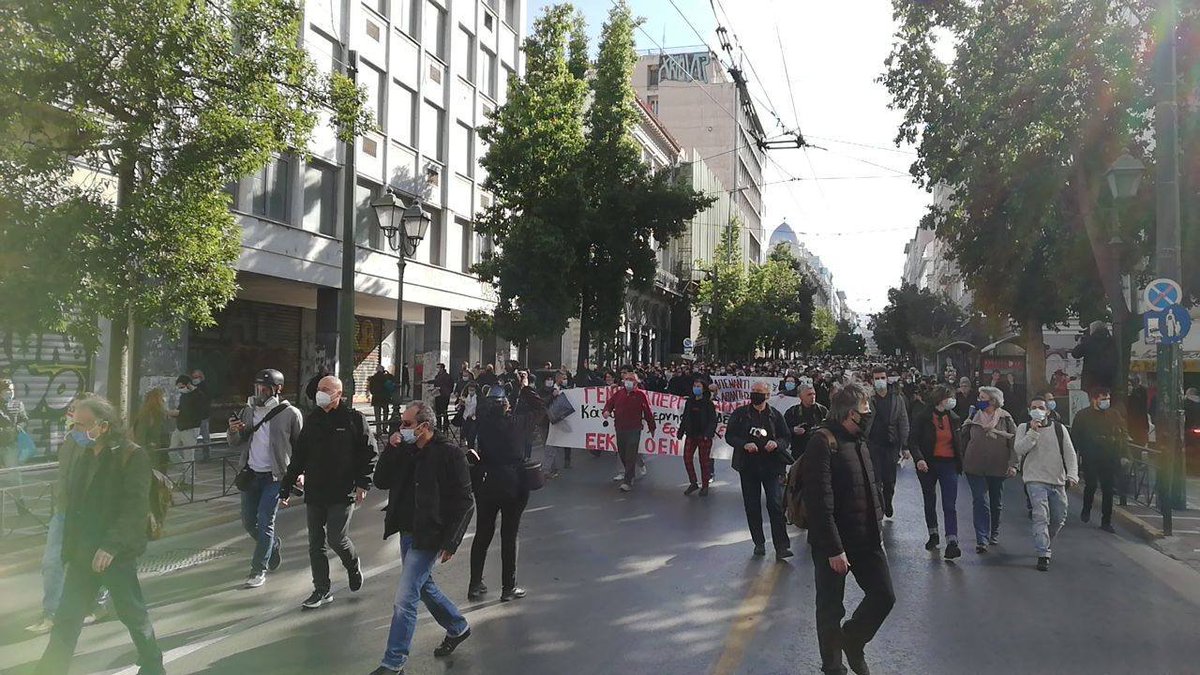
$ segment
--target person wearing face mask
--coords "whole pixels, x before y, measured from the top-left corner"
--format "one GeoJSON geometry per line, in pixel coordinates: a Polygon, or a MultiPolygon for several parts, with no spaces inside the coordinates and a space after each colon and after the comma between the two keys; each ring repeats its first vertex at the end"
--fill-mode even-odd
{"type": "Polygon", "coordinates": [[[1120,470],[1120,460],[1125,454],[1125,447],[1128,437],[1123,421],[1118,413],[1111,409],[1111,393],[1106,387],[1096,387],[1090,394],[1091,407],[1076,413],[1071,430],[1080,461],[1080,469],[1084,485],[1083,505],[1080,520],[1085,523],[1089,522],[1097,488],[1102,491],[1101,510],[1101,529],[1110,533],[1116,532],[1111,521],[1116,478],[1120,470]]]}
{"type": "Polygon", "coordinates": [[[799,388],[799,379],[795,375],[789,374],[780,382],[778,394],[782,396],[797,398],[799,395],[798,386],[799,388]]]}
{"type": "Polygon", "coordinates": [[[953,412],[957,401],[946,386],[937,386],[929,394],[930,408],[917,421],[910,450],[918,471],[918,477],[922,490],[925,520],[929,535],[925,548],[929,551],[936,551],[940,546],[937,515],[937,494],[940,487],[945,532],[947,541],[944,557],[948,561],[962,556],[958,541],[957,510],[958,477],[962,472],[962,451],[960,445],[960,418],[953,412]]]}
{"type": "Polygon", "coordinates": [[[793,556],[787,530],[782,498],[784,476],[793,459],[789,451],[791,444],[791,432],[781,413],[767,403],[769,386],[760,380],[752,385],[749,403],[738,408],[731,414],[727,424],[725,439],[733,449],[732,468],[739,473],[745,512],[754,547],[754,556],[765,556],[765,540],[762,517],[762,501],[765,496],[773,543],[778,561],[793,556]]]}
{"type": "Polygon", "coordinates": [[[0,383],[0,467],[12,468],[20,465],[20,453],[18,438],[29,418],[24,405],[15,395],[15,385],[11,379],[2,379],[0,383]]]}
{"type": "Polygon", "coordinates": [[[601,414],[605,420],[612,416],[618,454],[624,469],[624,474],[618,488],[623,492],[630,492],[637,470],[642,433],[643,421],[651,437],[656,432],[656,422],[646,393],[637,387],[638,377],[634,372],[628,371],[623,374],[621,387],[609,395],[608,400],[601,414]]]}
{"type": "Polygon", "coordinates": [[[370,675],[395,675],[404,671],[417,625],[418,603],[423,602],[447,635],[433,653],[438,657],[448,656],[471,635],[469,623],[453,602],[442,593],[432,578],[434,565],[451,561],[461,543],[475,509],[470,472],[466,455],[449,437],[436,430],[434,410],[422,401],[415,401],[406,407],[379,458],[374,475],[375,487],[390,491],[384,524],[384,539],[399,533],[402,565],[385,653],[380,664],[370,675]]]}
{"type": "Polygon", "coordinates": [[[95,396],[75,403],[75,442],[80,449],[61,480],[66,489],[61,557],[67,569],[62,594],[47,646],[34,672],[40,675],[59,675],[68,673],[85,616],[93,606],[100,586],[110,589],[117,615],[127,629],[138,654],[139,673],[154,675],[164,673],[163,661],[137,575],[137,561],[146,549],[152,467],[148,453],[128,440],[122,422],[111,404],[95,396]]]}
{"type": "Polygon", "coordinates": [[[795,450],[804,448],[807,444],[812,431],[818,428],[826,419],[828,415],[828,408],[817,402],[815,389],[811,383],[802,383],[799,387],[799,403],[789,408],[784,414],[785,424],[791,432],[791,447],[795,450]]]}
{"type": "Polygon", "coordinates": [[[362,568],[354,545],[348,534],[351,517],[355,507],[362,504],[370,487],[376,456],[375,442],[366,416],[355,409],[343,395],[343,383],[333,375],[320,380],[315,397],[316,407],[306,416],[279,490],[279,504],[287,507],[294,485],[304,476],[306,517],[309,542],[308,548],[314,591],[302,604],[303,609],[315,609],[333,601],[326,543],[339,558],[347,572],[349,589],[354,593],[361,588],[363,581],[362,568]]]}
{"type": "Polygon", "coordinates": [[[1038,558],[1036,567],[1040,571],[1048,571],[1051,554],[1051,543],[1065,522],[1067,505],[1066,487],[1071,487],[1078,483],[1078,458],[1071,439],[1071,434],[1059,423],[1050,421],[1046,401],[1043,396],[1035,396],[1030,402],[1030,422],[1018,425],[1014,451],[1014,458],[1010,468],[1021,473],[1026,492],[1033,505],[1032,532],[1038,558]]]}
{"type": "Polygon", "coordinates": [[[439,363],[434,377],[424,383],[435,388],[434,405],[437,415],[438,430],[444,433],[448,431],[449,425],[448,411],[450,399],[455,387],[453,379],[446,369],[445,364],[439,363]]]}
{"type": "Polygon", "coordinates": [[[391,375],[384,366],[378,365],[375,373],[368,378],[367,385],[374,414],[376,429],[381,432],[391,416],[390,408],[394,389],[394,381],[391,375]],[[393,382],[393,388],[390,392],[388,382],[393,382]]]}
{"type": "Polygon", "coordinates": [[[851,670],[860,675],[870,673],[864,651],[896,603],[887,559],[882,542],[882,500],[874,476],[872,457],[866,441],[866,430],[871,425],[870,392],[861,385],[851,382],[834,393],[828,420],[812,433],[805,450],[802,478],[802,494],[809,521],[808,540],[814,565],[817,639],[824,673],[845,673],[843,653],[851,670]],[[843,624],[845,577],[852,572],[865,597],[848,620],[843,624]]]}
{"type": "MultiPolygon", "coordinates": [[[[571,448],[567,447],[552,446],[548,444],[544,445],[543,463],[543,470],[549,479],[557,478],[560,474],[559,467],[569,468],[571,464],[571,448]]],[[[563,395],[564,391],[570,388],[568,375],[565,370],[558,370],[545,380],[543,397],[547,406],[556,398],[563,395]]],[[[545,422],[549,422],[548,416],[545,422]]]]}
{"type": "Polygon", "coordinates": [[[876,479],[880,482],[883,499],[882,506],[885,517],[893,517],[893,498],[897,475],[897,463],[906,449],[909,433],[909,419],[905,403],[897,388],[890,385],[888,371],[882,367],[875,367],[870,375],[875,394],[871,400],[873,415],[871,426],[868,430],[867,440],[873,456],[876,479]]]}
{"type": "Polygon", "coordinates": [[[1005,479],[1016,474],[1009,469],[1012,462],[1016,425],[1011,415],[1003,409],[1004,395],[1000,388],[984,387],[979,390],[979,398],[974,415],[963,424],[963,466],[973,498],[973,522],[976,535],[976,554],[986,554],[989,545],[997,545],[1005,479]]]}
{"type": "Polygon", "coordinates": [[[684,461],[690,484],[684,493],[686,497],[699,491],[701,498],[708,495],[711,472],[709,468],[712,462],[711,449],[716,430],[718,418],[717,412],[709,391],[702,380],[698,378],[692,382],[691,396],[685,401],[676,438],[687,438],[684,448],[684,461]],[[694,459],[698,449],[700,458],[700,483],[698,485],[694,459]]]}
{"type": "MultiPolygon", "coordinates": [[[[210,401],[205,393],[197,389],[189,375],[180,375],[176,380],[176,390],[179,398],[176,409],[166,413],[175,420],[175,427],[170,436],[170,449],[188,446],[195,446],[200,432],[201,421],[207,417],[210,407],[210,401]]],[[[173,462],[190,462],[194,460],[195,452],[194,448],[170,452],[173,462]]]]}
{"type": "Polygon", "coordinates": [[[243,409],[229,421],[228,440],[230,449],[239,452],[239,464],[242,468],[236,481],[241,492],[241,516],[244,529],[256,544],[251,560],[250,573],[244,584],[246,588],[259,588],[265,583],[267,570],[273,571],[281,565],[281,538],[275,533],[275,521],[282,481],[303,425],[301,412],[281,397],[285,378],[278,370],[266,369],[258,372],[254,378],[254,392],[243,409]]]}

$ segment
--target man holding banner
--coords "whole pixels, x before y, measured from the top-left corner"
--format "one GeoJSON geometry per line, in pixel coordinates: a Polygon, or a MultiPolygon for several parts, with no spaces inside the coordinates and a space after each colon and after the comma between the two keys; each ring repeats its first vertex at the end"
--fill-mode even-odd
{"type": "Polygon", "coordinates": [[[781,413],[766,403],[771,387],[766,381],[758,380],[751,385],[750,404],[737,408],[729,418],[725,439],[733,447],[732,467],[739,472],[746,516],[754,544],[754,556],[765,556],[765,538],[763,529],[761,495],[765,495],[776,558],[782,560],[792,556],[782,501],[783,481],[787,467],[794,460],[788,452],[791,434],[781,413]]]}
{"type": "Polygon", "coordinates": [[[624,468],[624,478],[619,487],[622,492],[628,492],[632,489],[641,442],[642,424],[644,419],[651,436],[655,433],[656,428],[654,416],[646,393],[637,387],[638,377],[635,372],[627,371],[623,374],[622,382],[623,386],[610,396],[603,410],[603,417],[607,420],[611,415],[614,419],[615,438],[619,457],[624,468]]]}

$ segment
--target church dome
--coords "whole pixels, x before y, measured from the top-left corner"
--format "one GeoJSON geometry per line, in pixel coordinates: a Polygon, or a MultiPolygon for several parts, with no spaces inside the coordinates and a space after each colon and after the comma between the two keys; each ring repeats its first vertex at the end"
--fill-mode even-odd
{"type": "Polygon", "coordinates": [[[799,241],[794,231],[788,223],[784,220],[773,232],[769,240],[769,248],[773,248],[780,243],[787,243],[792,249],[799,247],[799,241]]]}

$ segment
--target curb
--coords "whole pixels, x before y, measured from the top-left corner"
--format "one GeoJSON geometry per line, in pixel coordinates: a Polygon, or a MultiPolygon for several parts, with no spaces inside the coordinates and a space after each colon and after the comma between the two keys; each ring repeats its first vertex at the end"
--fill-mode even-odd
{"type": "MultiPolygon", "coordinates": [[[[1113,514],[1116,519],[1121,521],[1125,526],[1133,530],[1141,538],[1152,544],[1156,540],[1164,537],[1163,531],[1144,518],[1127,510],[1119,504],[1113,503],[1113,514]]],[[[1081,484],[1077,484],[1070,491],[1080,496],[1083,492],[1081,484]]]]}
{"type": "MultiPolygon", "coordinates": [[[[231,513],[216,515],[192,521],[176,529],[170,529],[164,540],[193,533],[212,527],[226,524],[240,520],[240,513],[234,508],[231,513]]],[[[37,554],[5,565],[0,565],[0,577],[21,574],[40,569],[43,547],[32,549],[37,554]]]]}

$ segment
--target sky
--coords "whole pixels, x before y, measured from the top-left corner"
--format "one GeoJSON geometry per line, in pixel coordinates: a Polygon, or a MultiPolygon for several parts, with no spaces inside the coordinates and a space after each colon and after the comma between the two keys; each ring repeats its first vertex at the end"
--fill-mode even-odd
{"type": "MultiPolygon", "coordinates": [[[[788,129],[798,127],[813,148],[770,151],[765,182],[764,192],[766,237],[784,220],[832,272],[835,286],[845,291],[851,308],[861,315],[876,312],[886,306],[888,289],[901,283],[905,245],[912,236],[931,198],[906,175],[915,155],[911,148],[896,148],[893,142],[902,113],[887,109],[887,90],[876,82],[892,43],[894,27],[889,0],[833,2],[826,0],[628,0],[636,15],[645,18],[644,31],[637,31],[638,49],[669,49],[708,44],[716,48],[717,17],[735,35],[743,53],[751,93],[768,136],[780,134],[772,109],[788,129]]],[[[613,0],[574,0],[588,21],[593,50],[613,0]]],[[[551,0],[528,0],[528,28],[532,23],[551,0]]]]}

